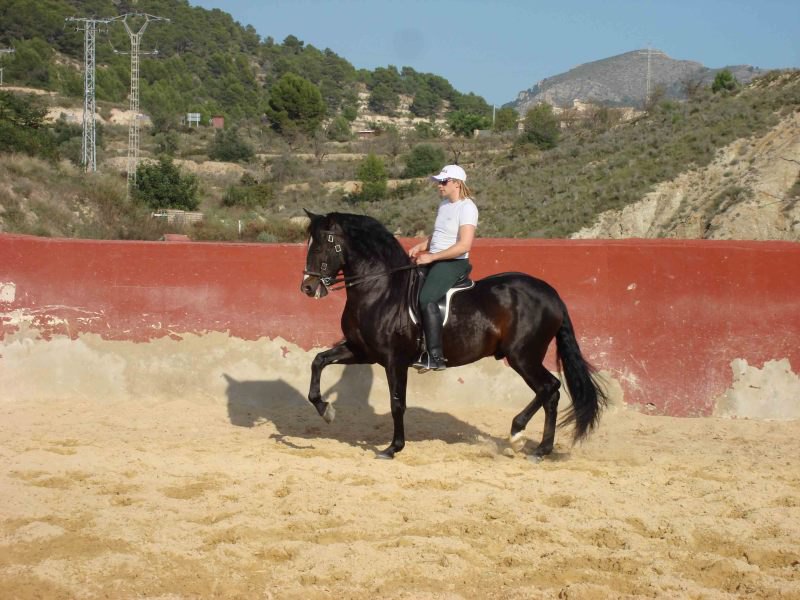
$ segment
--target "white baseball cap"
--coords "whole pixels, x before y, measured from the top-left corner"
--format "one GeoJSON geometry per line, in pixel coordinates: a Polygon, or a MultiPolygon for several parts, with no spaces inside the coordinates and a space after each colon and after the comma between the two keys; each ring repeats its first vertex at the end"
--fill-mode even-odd
{"type": "Polygon", "coordinates": [[[445,165],[438,175],[431,176],[431,179],[438,181],[442,181],[448,179],[455,179],[466,182],[466,174],[463,168],[457,165],[445,165]]]}

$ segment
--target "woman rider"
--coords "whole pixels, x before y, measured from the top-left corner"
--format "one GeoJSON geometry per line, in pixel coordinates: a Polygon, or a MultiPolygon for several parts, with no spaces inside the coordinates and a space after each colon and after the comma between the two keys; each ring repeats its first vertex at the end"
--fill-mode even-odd
{"type": "Polygon", "coordinates": [[[442,371],[446,368],[442,347],[442,319],[437,303],[460,277],[469,271],[468,255],[473,242],[478,221],[478,210],[471,197],[472,193],[466,185],[466,175],[464,169],[457,165],[446,165],[439,174],[431,177],[438,183],[438,190],[442,201],[439,205],[433,233],[428,238],[409,249],[409,255],[417,265],[428,265],[428,272],[419,297],[419,301],[427,350],[412,366],[423,372],[430,370],[442,371]]]}

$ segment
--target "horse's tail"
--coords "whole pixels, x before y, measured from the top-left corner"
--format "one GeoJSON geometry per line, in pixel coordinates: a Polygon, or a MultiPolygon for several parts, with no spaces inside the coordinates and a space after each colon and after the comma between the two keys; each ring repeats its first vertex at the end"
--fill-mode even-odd
{"type": "Polygon", "coordinates": [[[563,417],[559,425],[574,424],[574,441],[576,442],[584,438],[598,424],[601,413],[607,402],[607,394],[595,376],[595,369],[586,361],[581,353],[566,306],[563,305],[563,319],[562,324],[556,335],[557,359],[572,399],[572,406],[563,417]]]}

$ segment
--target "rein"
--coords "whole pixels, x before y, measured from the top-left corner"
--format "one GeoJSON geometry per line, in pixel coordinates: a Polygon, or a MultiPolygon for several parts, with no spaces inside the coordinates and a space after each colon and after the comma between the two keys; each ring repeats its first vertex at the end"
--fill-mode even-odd
{"type": "MultiPolygon", "coordinates": [[[[390,275],[396,272],[412,269],[418,266],[412,263],[404,266],[394,268],[384,271],[348,277],[344,276],[337,278],[335,277],[336,273],[330,276],[324,274],[327,270],[327,263],[323,262],[321,266],[321,272],[315,272],[304,269],[303,274],[310,276],[317,277],[325,288],[329,291],[337,291],[358,285],[367,281],[390,275]],[[339,284],[344,284],[337,287],[332,287],[339,284]]],[[[327,242],[332,245],[336,254],[342,254],[342,248],[341,244],[336,242],[337,233],[329,230],[324,230],[320,232],[327,238],[327,242]]]]}
{"type": "Polygon", "coordinates": [[[410,264],[385,271],[348,277],[343,276],[338,278],[328,277],[324,277],[321,273],[304,270],[303,273],[310,276],[318,277],[328,291],[337,291],[358,285],[367,281],[390,275],[396,272],[412,269],[418,266],[414,264],[410,264]],[[339,284],[344,284],[337,287],[332,287],[339,284]]]}

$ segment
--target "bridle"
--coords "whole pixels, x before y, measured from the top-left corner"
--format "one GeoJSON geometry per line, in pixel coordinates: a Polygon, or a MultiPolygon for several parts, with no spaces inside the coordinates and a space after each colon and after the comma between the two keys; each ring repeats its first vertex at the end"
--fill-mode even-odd
{"type": "MultiPolygon", "coordinates": [[[[328,266],[327,262],[322,262],[320,266],[320,272],[309,271],[307,268],[303,270],[303,274],[310,276],[317,277],[328,292],[337,291],[358,285],[365,282],[392,274],[397,272],[416,268],[417,265],[411,264],[375,273],[371,273],[347,277],[343,275],[340,278],[335,275],[340,271],[344,261],[343,259],[335,273],[328,274],[328,266]]],[[[341,244],[336,242],[337,233],[325,230],[321,232],[329,244],[333,244],[334,253],[343,254],[341,244]]]]}

